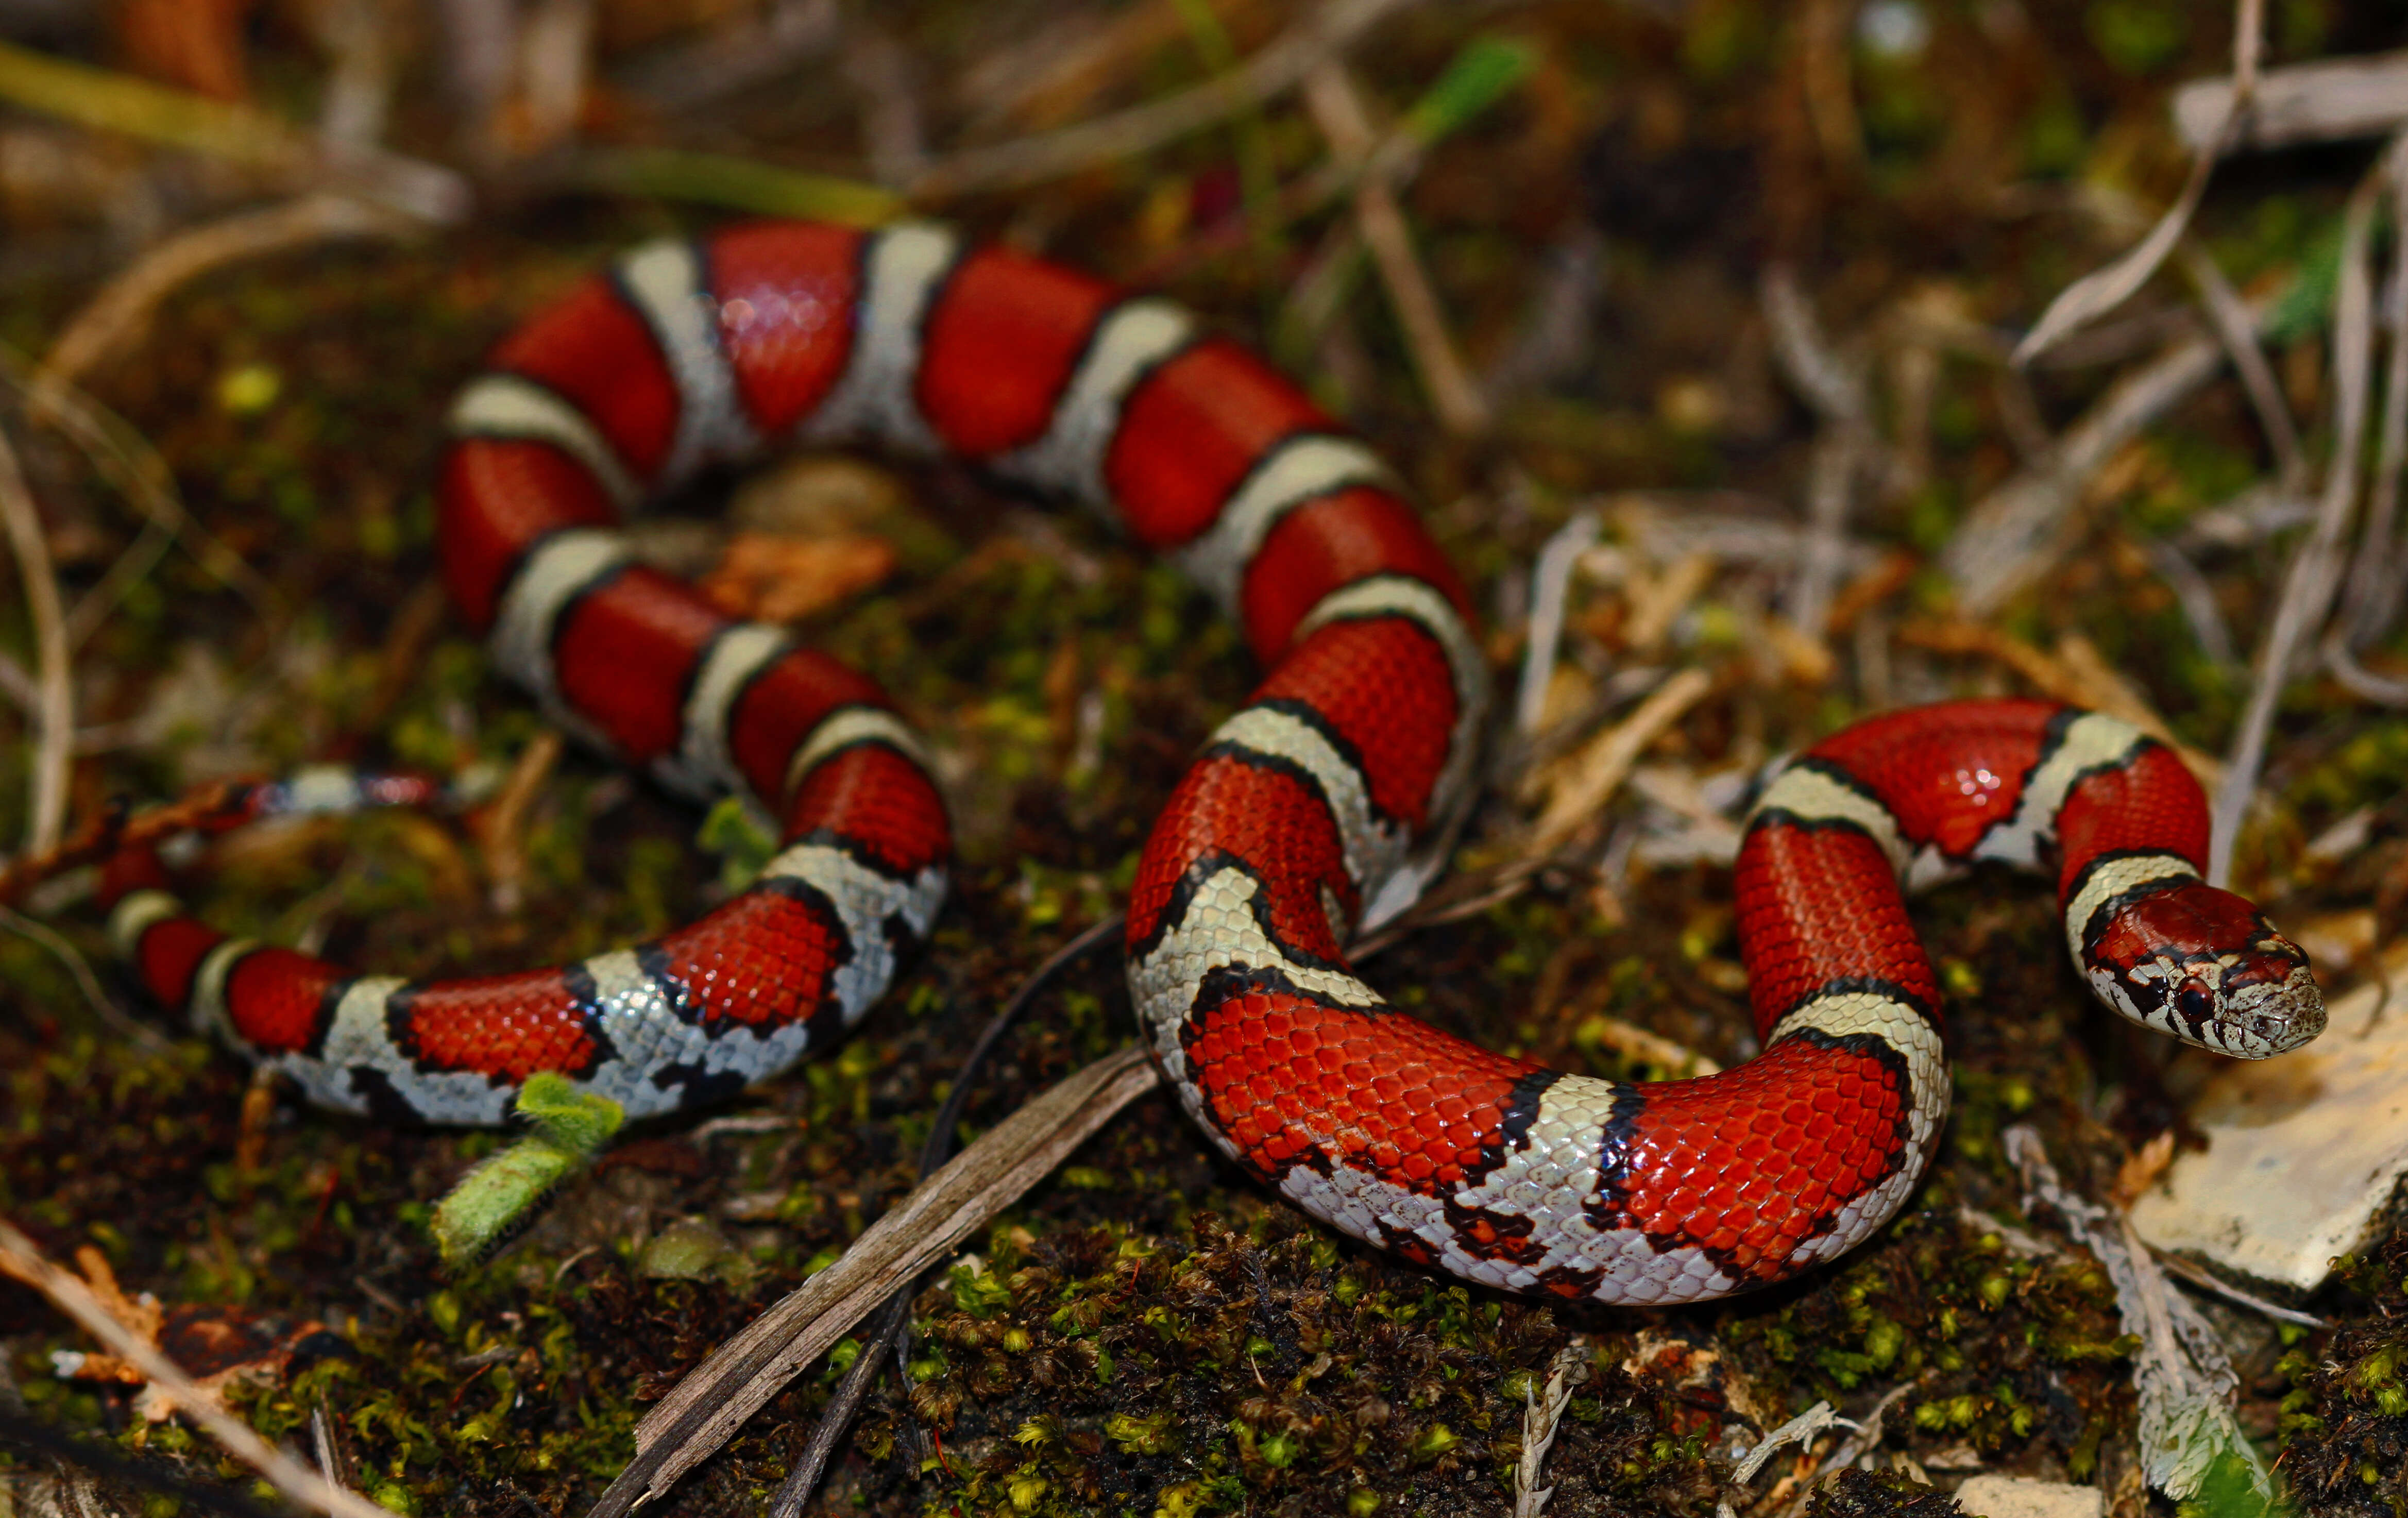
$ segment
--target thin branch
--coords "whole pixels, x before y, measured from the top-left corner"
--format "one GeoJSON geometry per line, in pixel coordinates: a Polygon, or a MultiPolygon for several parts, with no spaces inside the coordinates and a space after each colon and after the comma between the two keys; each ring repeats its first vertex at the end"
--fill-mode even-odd
{"type": "Polygon", "coordinates": [[[721,1346],[652,1411],[637,1429],[638,1454],[589,1512],[589,1518],[622,1518],[638,1503],[662,1494],[722,1444],[784,1385],[903,1284],[915,1278],[1038,1182],[1129,1102],[1154,1088],[1161,1077],[1142,1048],[1132,1048],[1092,1064],[1027,1103],[887,1211],[843,1255],[721,1346]]]}
{"type": "MultiPolygon", "coordinates": [[[[862,1353],[824,1411],[806,1450],[772,1500],[767,1518],[798,1518],[865,1396],[876,1380],[890,1345],[898,1363],[908,1359],[910,1301],[918,1280],[914,1278],[896,1287],[864,1343],[862,1353]]],[[[1125,934],[1125,913],[1116,912],[1094,924],[1054,952],[1030,973],[994,1016],[958,1067],[922,1150],[918,1167],[923,1180],[936,1172],[953,1152],[956,1130],[986,1060],[1028,1006],[1069,967],[1125,934]]]]}
{"type": "Polygon", "coordinates": [[[992,147],[967,150],[933,165],[910,186],[913,199],[938,201],[969,193],[1019,188],[1147,153],[1169,142],[1217,124],[1237,111],[1293,89],[1325,61],[1340,55],[1377,23],[1421,0],[1328,0],[1309,18],[1254,53],[1231,75],[1116,114],[992,147]]]}
{"type": "Polygon", "coordinates": [[[36,645],[36,666],[37,743],[31,770],[25,852],[35,855],[46,853],[57,845],[64,820],[75,723],[68,640],[53,567],[40,521],[12,443],[0,431],[0,524],[18,567],[36,645]]]}
{"type": "Polygon", "coordinates": [[[138,1369],[234,1456],[297,1505],[330,1518],[391,1518],[388,1511],[333,1484],[265,1442],[253,1429],[221,1408],[211,1395],[149,1340],[119,1323],[84,1282],[54,1265],[18,1228],[0,1219],[0,1271],[34,1288],[115,1354],[138,1369]]]}

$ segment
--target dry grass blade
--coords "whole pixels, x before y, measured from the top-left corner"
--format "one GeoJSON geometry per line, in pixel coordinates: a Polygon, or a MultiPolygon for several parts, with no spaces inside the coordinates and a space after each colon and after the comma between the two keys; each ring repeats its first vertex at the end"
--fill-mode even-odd
{"type": "Polygon", "coordinates": [[[1230,75],[1200,84],[1180,93],[1110,116],[984,149],[970,150],[934,165],[909,187],[915,199],[938,200],[968,193],[1018,188],[1136,156],[1228,119],[1232,114],[1295,87],[1326,60],[1340,55],[1372,26],[1420,0],[1329,0],[1309,19],[1257,51],[1230,75]]]}
{"type": "MultiPolygon", "coordinates": [[[[2268,149],[2387,135],[2408,124],[2408,51],[2323,59],[2264,72],[2258,80],[2251,107],[2237,136],[2226,149],[2268,149]]],[[[2235,80],[2229,77],[2197,80],[2177,91],[2172,108],[2178,133],[2194,150],[2214,141],[2229,113],[2235,80]]]]}
{"type": "Polygon", "coordinates": [[[1766,268],[1758,295],[1783,374],[1823,420],[1809,471],[1806,530],[1797,570],[1786,597],[1790,623],[1808,639],[1821,639],[1832,596],[1842,574],[1846,527],[1857,483],[1880,448],[1869,422],[1870,408],[1861,373],[1829,343],[1789,265],[1777,263],[1766,268]]]}
{"type": "Polygon", "coordinates": [[[1759,286],[1759,301],[1783,374],[1819,415],[1831,422],[1863,422],[1870,409],[1862,375],[1832,348],[1799,283],[1794,267],[1783,262],[1767,266],[1759,286]]]}
{"type": "Polygon", "coordinates": [[[2189,557],[2171,542],[2157,539],[2143,548],[2152,566],[2175,596],[2202,652],[2215,664],[2229,666],[2237,662],[2231,637],[2212,585],[2189,557]]]}
{"type": "Polygon", "coordinates": [[[35,422],[58,429],[110,484],[132,501],[147,519],[144,533],[67,613],[69,649],[79,648],[173,544],[182,540],[203,570],[245,598],[263,617],[282,599],[279,592],[228,545],[193,519],[183,506],[167,464],[139,433],[74,384],[63,380],[47,388],[41,406],[32,404],[32,385],[21,356],[0,344],[0,381],[27,396],[29,412],[35,422]]]}
{"type": "Polygon", "coordinates": [[[1525,739],[1538,736],[1545,714],[1546,699],[1561,644],[1571,577],[1581,555],[1597,541],[1600,522],[1594,511],[1576,513],[1544,543],[1531,572],[1531,599],[1523,671],[1516,702],[1516,730],[1525,739]]]}
{"type": "Polygon", "coordinates": [[[1704,670],[1684,668],[1658,688],[1627,720],[1599,735],[1568,761],[1565,775],[1541,815],[1525,854],[1537,858],[1551,854],[1589,822],[1626,778],[1641,754],[1713,689],[1713,680],[1704,670]]]}
{"type": "Polygon", "coordinates": [[[17,565],[36,642],[36,744],[31,776],[25,852],[36,856],[51,851],[59,841],[64,819],[75,723],[68,637],[47,540],[13,445],[0,433],[0,525],[17,565]]]}
{"type": "Polygon", "coordinates": [[[2150,1245],[2149,1252],[2159,1266],[2195,1287],[2279,1322],[2319,1330],[2334,1327],[2333,1321],[2307,1312],[2275,1304],[2229,1283],[2191,1260],[2150,1245]]]}
{"type": "Polygon", "coordinates": [[[302,134],[265,112],[0,42],[0,100],[99,131],[115,133],[251,166],[289,184],[336,185],[414,217],[446,224],[466,220],[474,200],[466,179],[450,167],[377,149],[326,143],[302,134]]]}
{"type": "Polygon", "coordinates": [[[55,414],[63,386],[80,383],[106,360],[140,341],[159,306],[179,287],[223,265],[338,238],[404,236],[422,224],[393,211],[344,195],[320,193],[187,230],[161,242],[112,279],[72,318],[41,362],[31,382],[32,403],[39,414],[55,414]]]}
{"type": "Polygon", "coordinates": [[[2012,668],[2044,696],[2122,719],[2172,750],[2207,789],[2220,784],[2224,767],[2213,757],[2179,741],[2166,722],[2123,675],[2114,669],[2089,640],[2074,633],[2063,636],[2053,654],[1990,624],[1961,621],[1914,621],[1899,628],[1899,641],[1940,653],[1990,658],[2012,668]]]}
{"type": "Polygon", "coordinates": [[[2199,152],[2180,194],[2143,240],[2116,261],[2082,278],[2060,293],[2013,352],[2013,363],[2028,365],[2065,337],[2115,308],[2138,291],[2180,241],[2206,187],[2219,150],[2213,148],[2199,152]]]}
{"type": "Polygon", "coordinates": [[[2078,280],[2059,294],[2013,353],[2014,364],[2027,365],[2059,340],[2120,304],[2142,287],[2181,240],[2216,163],[2251,107],[2262,46],[2264,0],[2239,0],[2236,6],[2233,87],[2225,101],[2225,115],[2217,128],[2197,150],[2183,190],[2148,235],[2124,256],[2078,280]]]}
{"type": "Polygon", "coordinates": [[[328,0],[310,20],[319,46],[332,58],[318,113],[319,135],[330,143],[352,147],[371,147],[382,138],[390,114],[398,62],[394,22],[399,18],[387,0],[328,0]]]}
{"type": "MultiPolygon", "coordinates": [[[[2015,474],[1975,504],[1942,552],[1940,564],[1957,590],[1960,609],[1971,616],[1986,616],[2042,572],[2056,555],[2067,518],[2089,479],[2139,433],[2204,387],[2220,371],[2226,357],[2222,343],[2200,336],[2180,341],[2122,379],[2057,441],[2044,459],[2015,474]]],[[[2271,301],[2250,304],[2253,332],[2262,324],[2271,301]]]]}
{"type": "Polygon", "coordinates": [[[2277,705],[2298,657],[2326,618],[2343,569],[2341,545],[2356,498],[2372,365],[2373,317],[2370,268],[2372,232],[2378,192],[2408,154],[2408,137],[2401,137],[2354,196],[2346,213],[2336,300],[2332,361],[2337,399],[2333,450],[2315,524],[2296,550],[2252,674],[2252,687],[2229,753],[2225,780],[2214,798],[2208,880],[2215,885],[2228,884],[2239,827],[2257,788],[2277,705]]]}
{"type": "Polygon", "coordinates": [[[236,1457],[298,1507],[334,1518],[390,1518],[389,1511],[335,1485],[269,1445],[250,1426],[220,1409],[213,1397],[151,1343],[119,1322],[83,1281],[50,1262],[25,1235],[5,1221],[0,1221],[0,1271],[33,1287],[112,1353],[138,1369],[236,1457]]]}
{"type": "Polygon", "coordinates": [[[1522,1434],[1522,1452],[1515,1474],[1515,1502],[1512,1518],[1540,1518],[1554,1489],[1537,1485],[1564,1412],[1577,1388],[1586,1380],[1590,1344],[1585,1335],[1574,1334],[1551,1362],[1542,1392],[1526,1392],[1522,1434]]]}
{"type": "Polygon", "coordinates": [[[2248,308],[2206,251],[2194,242],[2185,242],[2184,261],[2258,418],[2277,464],[2277,476],[2286,488],[2297,489],[2307,478],[2307,465],[2297,428],[2277,381],[2258,344],[2248,308]]]}
{"type": "Polygon", "coordinates": [[[167,1048],[167,1040],[155,1030],[126,1014],[110,1000],[86,958],[73,944],[39,920],[25,916],[0,905],[0,928],[25,938],[44,949],[65,968],[93,1013],[102,1023],[136,1048],[152,1053],[167,1048]]]}
{"type": "MultiPolygon", "coordinates": [[[[1442,424],[1457,437],[1484,432],[1491,420],[1486,401],[1461,360],[1440,300],[1413,241],[1386,174],[1365,173],[1355,192],[1355,226],[1372,257],[1421,383],[1442,424]]],[[[1367,165],[1381,140],[1344,66],[1332,61],[1315,69],[1305,81],[1305,97],[1309,110],[1342,165],[1367,165]]]]}
{"type": "Polygon", "coordinates": [[[2386,289],[2383,325],[2389,341],[2377,460],[2342,614],[2328,636],[2327,660],[2334,674],[2359,695],[2393,705],[2408,704],[2408,682],[2385,680],[2359,668],[2353,655],[2356,648],[2380,636],[2396,615],[2401,599],[2402,550],[2396,534],[2403,465],[2408,465],[2408,171],[2392,176],[2392,266],[2386,289]]]}
{"type": "Polygon", "coordinates": [[[617,1518],[661,1493],[718,1448],[776,1393],[904,1282],[951,1253],[964,1239],[1030,1189],[1122,1108],[1154,1086],[1160,1077],[1140,1047],[1096,1061],[1030,1101],[913,1191],[861,1236],[845,1254],[722,1345],[652,1410],[637,1430],[638,1454],[591,1511],[587,1518],[617,1518]]]}

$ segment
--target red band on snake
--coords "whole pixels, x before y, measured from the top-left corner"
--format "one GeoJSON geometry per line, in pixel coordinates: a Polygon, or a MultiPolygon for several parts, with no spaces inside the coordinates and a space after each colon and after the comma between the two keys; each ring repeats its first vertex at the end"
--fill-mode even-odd
{"type": "Polygon", "coordinates": [[[1127,980],[1153,1053],[1197,1124],[1222,1150],[1318,1219],[1412,1258],[1506,1288],[1636,1304],[1688,1301],[1763,1285],[1850,1249],[1896,1210],[1924,1167],[1946,1110],[1948,1085],[1935,979],[1904,915],[1899,879],[1983,859],[2054,869],[2073,961],[2102,999],[2128,1017],[2192,1042],[2254,1058],[2304,1043],[2324,1023],[2304,957],[2244,901],[2200,882],[2206,808],[2170,751],[2116,720],[2037,702],[1966,702],[1878,717],[1823,741],[1773,779],[1751,817],[1735,876],[1761,1055],[1713,1078],[1638,1086],[1561,1073],[1484,1051],[1392,1009],[1347,968],[1348,938],[1415,899],[1469,796],[1488,685],[1461,583],[1382,463],[1284,379],[1173,305],[917,222],[872,233],[768,223],[638,250],[517,330],[455,403],[440,482],[440,551],[455,601],[559,726],[687,795],[749,794],[781,820],[785,847],[752,886],[685,929],[566,967],[441,982],[355,974],[303,953],[223,938],[155,889],[125,895],[111,925],[150,991],[337,1109],[440,1123],[500,1123],[527,1074],[554,1069],[642,1114],[715,1100],[781,1068],[865,1014],[940,908],[951,844],[944,807],[916,741],[871,680],[763,625],[727,621],[685,585],[635,561],[616,523],[702,469],[798,443],[845,441],[970,461],[1003,480],[1084,505],[1186,569],[1239,616],[1266,680],[1212,738],[1165,809],[1143,853],[1128,918],[1127,980]]]}

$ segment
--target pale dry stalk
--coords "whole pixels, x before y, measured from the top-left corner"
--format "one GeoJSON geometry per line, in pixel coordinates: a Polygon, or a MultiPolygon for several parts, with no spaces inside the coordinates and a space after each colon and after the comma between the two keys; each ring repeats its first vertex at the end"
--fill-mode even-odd
{"type": "Polygon", "coordinates": [[[65,622],[46,536],[13,445],[0,430],[0,526],[18,566],[36,644],[35,703],[36,739],[31,775],[25,851],[38,856],[56,847],[64,827],[75,723],[74,701],[65,622]]]}
{"type": "MultiPolygon", "coordinates": [[[[1354,192],[1355,229],[1371,255],[1421,384],[1442,425],[1458,437],[1484,432],[1491,420],[1487,404],[1460,356],[1440,301],[1420,256],[1388,177],[1367,173],[1354,192]]],[[[1368,165],[1381,139],[1343,64],[1333,60],[1315,68],[1304,81],[1307,108],[1341,165],[1368,165]]]]}
{"type": "Polygon", "coordinates": [[[2240,826],[2257,789],[2277,706],[2299,657],[2329,613],[2344,567],[2342,543],[2358,495],[2358,465],[2367,416],[2373,328],[2370,257],[2374,211],[2382,183],[2408,153],[2408,137],[2402,137],[2354,195],[2346,212],[2335,311],[2332,363],[2337,398],[2333,450],[2315,521],[2291,559],[2275,610],[2253,669],[2250,695],[2229,752],[2225,780],[2213,800],[2208,880],[2215,885],[2228,885],[2240,826]]]}

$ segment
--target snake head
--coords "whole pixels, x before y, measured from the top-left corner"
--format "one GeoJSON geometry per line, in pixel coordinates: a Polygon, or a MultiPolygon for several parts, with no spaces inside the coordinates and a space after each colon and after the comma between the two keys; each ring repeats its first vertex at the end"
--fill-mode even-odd
{"type": "Polygon", "coordinates": [[[2301,1047],[2325,1030],[2327,1014],[2304,951],[2278,933],[2246,899],[2194,880],[2136,899],[2121,907],[2085,951],[2085,971],[2100,996],[2126,1017],[2186,1042],[2242,1058],[2261,1059],[2301,1047]]]}

